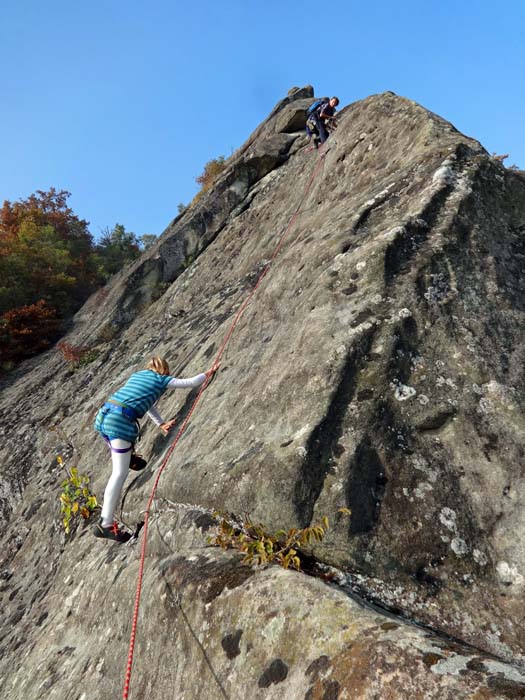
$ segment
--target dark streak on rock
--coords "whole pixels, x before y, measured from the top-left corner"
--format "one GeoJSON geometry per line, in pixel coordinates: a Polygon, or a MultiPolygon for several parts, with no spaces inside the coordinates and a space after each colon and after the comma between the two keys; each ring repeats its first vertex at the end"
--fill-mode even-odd
{"type": "Polygon", "coordinates": [[[253,571],[247,567],[240,567],[237,556],[219,561],[210,560],[201,555],[196,561],[190,561],[183,557],[179,557],[165,562],[161,568],[161,574],[179,591],[191,586],[195,592],[205,603],[209,603],[219,596],[226,587],[231,590],[241,585],[253,575],[253,571]]]}
{"type": "Polygon", "coordinates": [[[35,624],[36,624],[37,627],[40,627],[47,618],[48,617],[48,613],[47,611],[43,613],[42,613],[38,619],[35,624]]]}
{"type": "Polygon", "coordinates": [[[314,660],[308,667],[305,672],[308,675],[312,675],[315,680],[320,673],[326,672],[330,665],[330,658],[326,655],[322,655],[314,660]]]}
{"type": "Polygon", "coordinates": [[[425,241],[432,226],[435,222],[453,187],[447,186],[435,194],[431,201],[418,219],[409,221],[405,223],[403,231],[390,243],[385,252],[384,263],[384,280],[387,287],[392,283],[394,279],[412,259],[425,241]]]}
{"type": "Polygon", "coordinates": [[[201,513],[195,518],[194,523],[202,532],[206,532],[217,523],[213,517],[207,513],[201,513]]]}
{"type": "Polygon", "coordinates": [[[525,684],[499,677],[494,678],[489,678],[488,683],[489,687],[507,698],[514,700],[522,700],[525,696],[525,684]]]}
{"type": "Polygon", "coordinates": [[[272,684],[276,684],[285,680],[288,674],[288,666],[280,658],[276,658],[262,674],[259,679],[258,686],[262,688],[267,688],[272,684]]]}
{"type": "Polygon", "coordinates": [[[323,687],[324,691],[322,698],[322,700],[338,700],[340,692],[340,684],[334,680],[330,680],[332,681],[327,681],[323,683],[323,687]]]}
{"type": "Polygon", "coordinates": [[[240,649],[239,644],[244,630],[238,629],[234,634],[230,634],[225,636],[221,641],[221,645],[225,652],[227,656],[230,660],[234,658],[240,654],[240,649]]]}
{"type": "Polygon", "coordinates": [[[385,631],[391,631],[397,629],[398,629],[399,625],[395,623],[391,622],[386,622],[381,625],[381,629],[385,631]]]}
{"type": "Polygon", "coordinates": [[[373,389],[364,389],[360,391],[359,391],[357,395],[357,399],[360,401],[368,400],[373,398],[374,397],[374,393],[373,389]]]}
{"type": "Polygon", "coordinates": [[[350,295],[356,292],[358,288],[357,285],[353,284],[350,284],[349,286],[342,290],[342,293],[346,295],[350,295]]]}
{"type": "Polygon", "coordinates": [[[396,330],[394,347],[393,346],[389,363],[388,371],[391,378],[395,378],[403,384],[407,383],[412,372],[412,358],[417,352],[418,331],[416,322],[412,316],[406,318],[401,322],[396,330]]]}
{"type": "Polygon", "coordinates": [[[485,673],[488,671],[487,670],[482,661],[482,659],[478,658],[472,658],[467,662],[466,666],[468,670],[485,673]]]}
{"type": "Polygon", "coordinates": [[[437,430],[444,427],[457,413],[456,409],[452,405],[441,409],[432,415],[426,416],[417,426],[418,431],[426,431],[437,430]]]}
{"type": "Polygon", "coordinates": [[[297,517],[301,527],[306,527],[312,520],[314,507],[323,487],[326,476],[335,465],[334,450],[341,436],[344,417],[348,406],[353,398],[356,388],[359,371],[372,344],[375,330],[370,328],[359,340],[356,345],[349,353],[340,375],[339,382],[332,396],[324,416],[311,433],[306,446],[306,455],[299,471],[299,477],[296,483],[294,497],[294,504],[297,517]]]}
{"type": "Polygon", "coordinates": [[[429,652],[425,654],[422,658],[423,663],[429,668],[437,663],[441,660],[445,658],[444,656],[436,653],[429,652]]]}
{"type": "Polygon", "coordinates": [[[350,536],[365,534],[373,529],[379,518],[381,503],[385,490],[387,480],[384,466],[375,448],[370,443],[366,437],[357,447],[349,469],[349,477],[346,489],[346,502],[348,507],[352,512],[349,528],[350,536]]]}

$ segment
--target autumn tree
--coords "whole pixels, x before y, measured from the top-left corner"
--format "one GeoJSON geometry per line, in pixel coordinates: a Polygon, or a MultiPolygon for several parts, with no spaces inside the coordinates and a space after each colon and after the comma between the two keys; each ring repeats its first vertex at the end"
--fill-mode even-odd
{"type": "Polygon", "coordinates": [[[48,306],[44,300],[37,301],[37,303],[13,309],[3,314],[0,318],[0,365],[5,368],[12,363],[31,356],[48,348],[56,335],[61,325],[61,321],[57,317],[56,311],[48,306]]]}
{"type": "Polygon", "coordinates": [[[90,294],[105,283],[109,277],[137,258],[143,249],[153,244],[157,237],[148,234],[140,238],[120,224],[105,230],[97,244],[88,229],[88,222],[78,217],[67,204],[70,193],[52,188],[48,192],[39,190],[26,199],[15,202],[5,201],[0,210],[0,358],[4,364],[28,357],[46,348],[59,336],[64,321],[77,311],[90,294]]]}
{"type": "Polygon", "coordinates": [[[36,353],[48,346],[58,335],[63,321],[74,313],[88,296],[102,283],[93,258],[94,242],[88,228],[88,222],[79,218],[67,204],[70,193],[52,188],[47,192],[39,190],[26,199],[15,202],[5,201],[0,211],[0,354],[3,360],[18,360],[36,353]]]}
{"type": "Polygon", "coordinates": [[[196,182],[201,185],[201,191],[205,192],[210,189],[217,176],[225,169],[226,165],[225,156],[219,156],[218,158],[212,159],[206,163],[202,174],[195,178],[196,182]]]}
{"type": "Polygon", "coordinates": [[[62,317],[66,316],[78,307],[100,283],[92,257],[94,248],[93,239],[88,230],[88,222],[78,218],[67,204],[69,193],[51,188],[48,192],[40,191],[26,199],[13,203],[5,201],[0,211],[0,313],[19,307],[33,304],[42,299],[62,317]]]}

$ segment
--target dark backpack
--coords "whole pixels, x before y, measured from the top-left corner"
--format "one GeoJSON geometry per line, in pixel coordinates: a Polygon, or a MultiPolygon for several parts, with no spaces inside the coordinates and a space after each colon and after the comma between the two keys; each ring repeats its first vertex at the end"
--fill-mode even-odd
{"type": "Polygon", "coordinates": [[[307,117],[308,117],[312,116],[314,112],[318,110],[322,105],[326,104],[330,100],[327,98],[321,98],[317,100],[314,103],[309,106],[306,112],[307,117]]]}

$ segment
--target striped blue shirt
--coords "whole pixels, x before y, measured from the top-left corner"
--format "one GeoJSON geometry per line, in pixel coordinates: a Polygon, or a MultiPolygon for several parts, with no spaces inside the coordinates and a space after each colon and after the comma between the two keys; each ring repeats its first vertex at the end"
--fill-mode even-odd
{"type": "Polygon", "coordinates": [[[120,402],[133,409],[139,418],[143,417],[145,413],[149,410],[165,391],[169,383],[174,378],[168,375],[162,375],[152,370],[143,370],[133,374],[124,386],[111,396],[110,398],[120,402]]]}
{"type": "MultiPolygon", "coordinates": [[[[152,407],[168,387],[179,388],[192,388],[200,385],[205,381],[206,375],[201,374],[185,379],[180,379],[167,375],[162,375],[152,370],[143,370],[133,374],[122,388],[109,397],[133,409],[140,419],[147,413],[158,426],[164,421],[152,407]]],[[[101,408],[98,413],[95,422],[95,429],[103,435],[111,439],[118,438],[134,443],[138,436],[138,427],[136,423],[120,413],[101,408]]]]}

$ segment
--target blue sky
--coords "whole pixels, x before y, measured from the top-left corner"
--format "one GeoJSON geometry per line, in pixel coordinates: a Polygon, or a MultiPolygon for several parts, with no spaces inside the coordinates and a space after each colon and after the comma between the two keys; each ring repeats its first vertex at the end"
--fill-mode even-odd
{"type": "Polygon", "coordinates": [[[411,0],[332,0],[326,3],[240,0],[181,2],[174,0],[93,0],[86,2],[3,0],[0,18],[0,64],[2,68],[2,107],[0,111],[0,201],[25,198],[38,189],[63,188],[73,193],[69,203],[77,214],[91,222],[90,229],[94,235],[118,222],[138,234],[160,234],[177,212],[177,203],[188,203],[199,187],[194,181],[210,158],[229,154],[240,145],[292,86],[313,85],[317,95],[338,94],[342,106],[386,89],[413,99],[452,122],[458,129],[480,141],[489,152],[511,153],[506,163],[525,169],[525,51],[524,47],[525,3],[521,0],[477,0],[427,2],[411,0]]]}

